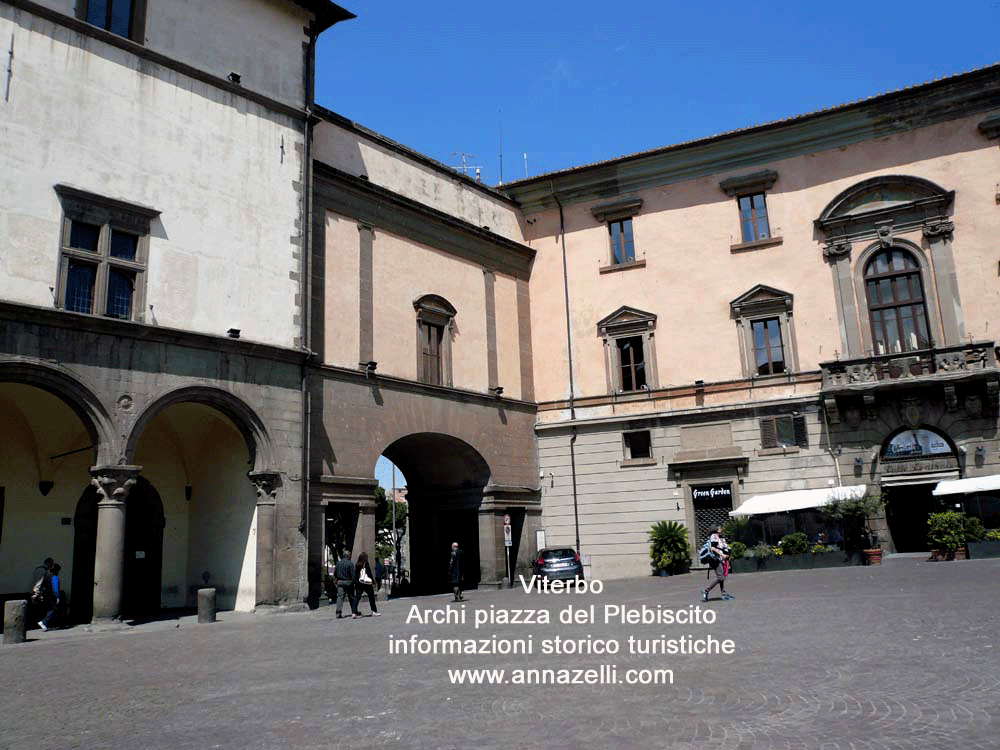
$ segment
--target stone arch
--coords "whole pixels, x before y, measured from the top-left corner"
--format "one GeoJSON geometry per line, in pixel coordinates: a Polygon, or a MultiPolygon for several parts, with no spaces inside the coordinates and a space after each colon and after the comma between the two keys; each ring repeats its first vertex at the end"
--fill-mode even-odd
{"type": "Polygon", "coordinates": [[[252,408],[239,397],[218,388],[202,386],[186,386],[169,392],[151,403],[139,416],[133,425],[124,449],[124,455],[130,462],[134,457],[137,442],[150,421],[170,405],[181,403],[197,403],[217,409],[230,420],[245,440],[250,458],[250,471],[265,471],[272,468],[274,459],[270,436],[263,422],[252,408]]]}
{"type": "Polygon", "coordinates": [[[938,213],[952,201],[954,194],[926,179],[908,175],[882,175],[858,182],[839,193],[823,210],[816,222],[830,236],[829,226],[838,220],[876,218],[910,208],[923,206],[934,210],[928,213],[938,213]]]}
{"type": "Polygon", "coordinates": [[[57,366],[39,362],[15,361],[0,362],[0,382],[32,386],[48,392],[61,400],[79,417],[90,437],[95,450],[95,461],[96,465],[117,463],[117,455],[114,423],[112,417],[94,391],[74,375],[57,366]]]}

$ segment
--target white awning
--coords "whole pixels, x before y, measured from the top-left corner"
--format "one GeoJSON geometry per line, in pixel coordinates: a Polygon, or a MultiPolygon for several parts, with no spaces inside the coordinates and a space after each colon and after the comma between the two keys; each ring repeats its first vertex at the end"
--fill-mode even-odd
{"type": "Polygon", "coordinates": [[[939,482],[933,491],[933,495],[937,496],[953,494],[959,494],[1000,490],[1000,475],[986,475],[988,476],[966,478],[939,482]]]}
{"type": "Polygon", "coordinates": [[[730,516],[741,516],[756,515],[822,507],[832,500],[855,500],[865,496],[868,487],[863,484],[853,486],[789,491],[767,494],[755,495],[746,500],[740,507],[730,512],[730,516]]]}

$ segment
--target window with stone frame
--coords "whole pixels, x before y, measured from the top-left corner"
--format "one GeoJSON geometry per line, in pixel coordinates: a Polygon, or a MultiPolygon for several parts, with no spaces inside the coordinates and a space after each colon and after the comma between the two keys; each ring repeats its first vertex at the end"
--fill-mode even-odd
{"type": "Polygon", "coordinates": [[[656,387],[657,383],[654,342],[656,316],[634,308],[624,306],[598,322],[598,331],[604,340],[607,381],[609,391],[613,393],[624,393],[648,390],[656,387]]]}
{"type": "Polygon", "coordinates": [[[737,324],[744,377],[755,377],[785,374],[798,371],[798,367],[793,325],[793,296],[787,292],[764,285],[757,285],[730,303],[731,313],[737,324]]]}
{"type": "Polygon", "coordinates": [[[720,188],[728,195],[736,198],[740,228],[740,241],[734,245],[733,249],[751,249],[744,246],[774,245],[781,242],[781,237],[774,237],[772,224],[768,214],[767,199],[766,195],[777,179],[777,173],[771,170],[764,170],[756,173],[725,179],[720,184],[720,188]]]}
{"type": "Polygon", "coordinates": [[[652,457],[651,446],[651,437],[649,429],[623,433],[624,451],[626,460],[632,460],[649,459],[652,457]]]}
{"type": "Polygon", "coordinates": [[[802,448],[808,447],[808,435],[805,418],[801,415],[789,415],[760,418],[761,448],[797,447],[802,448]]]}
{"type": "Polygon", "coordinates": [[[633,218],[641,209],[643,202],[639,197],[591,207],[593,217],[606,224],[609,238],[609,248],[608,262],[600,269],[602,273],[645,266],[645,260],[637,257],[634,233],[633,218]]]}
{"type": "Polygon", "coordinates": [[[66,311],[137,321],[143,321],[150,224],[160,213],[155,210],[79,190],[65,185],[56,185],[56,190],[63,207],[59,272],[56,287],[56,305],[66,311]]]}
{"type": "Polygon", "coordinates": [[[929,348],[931,344],[920,264],[911,253],[896,246],[876,253],[867,263],[864,272],[865,290],[875,354],[899,353],[929,348]]]}
{"type": "Polygon", "coordinates": [[[413,302],[416,313],[417,343],[417,378],[419,382],[434,385],[452,386],[452,361],[451,352],[453,323],[457,311],[446,299],[437,295],[425,295],[413,302]]]}
{"type": "Polygon", "coordinates": [[[147,0],[78,0],[76,7],[77,17],[92,25],[140,44],[145,42],[144,34],[147,0]]]}

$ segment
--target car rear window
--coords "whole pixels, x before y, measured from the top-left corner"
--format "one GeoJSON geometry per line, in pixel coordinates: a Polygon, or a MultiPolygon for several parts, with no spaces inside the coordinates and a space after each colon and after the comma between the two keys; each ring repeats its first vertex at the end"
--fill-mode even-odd
{"type": "Polygon", "coordinates": [[[547,560],[571,558],[575,558],[575,552],[571,549],[553,549],[549,550],[546,550],[542,552],[541,556],[543,560],[547,560]]]}

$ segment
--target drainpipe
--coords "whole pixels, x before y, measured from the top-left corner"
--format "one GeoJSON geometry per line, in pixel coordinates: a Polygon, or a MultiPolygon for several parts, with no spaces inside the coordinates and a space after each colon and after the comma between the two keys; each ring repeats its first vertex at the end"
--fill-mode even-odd
{"type": "MultiPolygon", "coordinates": [[[[569,395],[571,423],[575,423],[575,389],[572,347],[572,338],[568,276],[567,253],[566,247],[564,213],[562,204],[550,183],[551,194],[559,209],[564,289],[567,352],[568,361],[569,395]]],[[[575,445],[577,438],[577,427],[573,424],[570,443],[571,472],[576,550],[578,555],[581,549],[579,519],[577,478],[575,460],[575,445]]]]}
{"type": "MultiPolygon", "coordinates": [[[[300,531],[304,537],[307,568],[307,597],[310,602],[314,599],[309,567],[310,532],[309,525],[310,516],[311,424],[312,420],[309,369],[312,358],[311,341],[312,239],[312,133],[313,129],[312,116],[315,93],[315,55],[318,34],[315,23],[311,23],[307,28],[308,42],[305,52],[304,81],[304,107],[302,173],[301,224],[300,230],[302,259],[301,270],[303,277],[300,284],[302,320],[301,327],[303,357],[301,368],[301,389],[303,416],[302,449],[302,475],[301,520],[300,531]]],[[[322,592],[322,572],[319,571],[318,588],[322,592]]]]}

